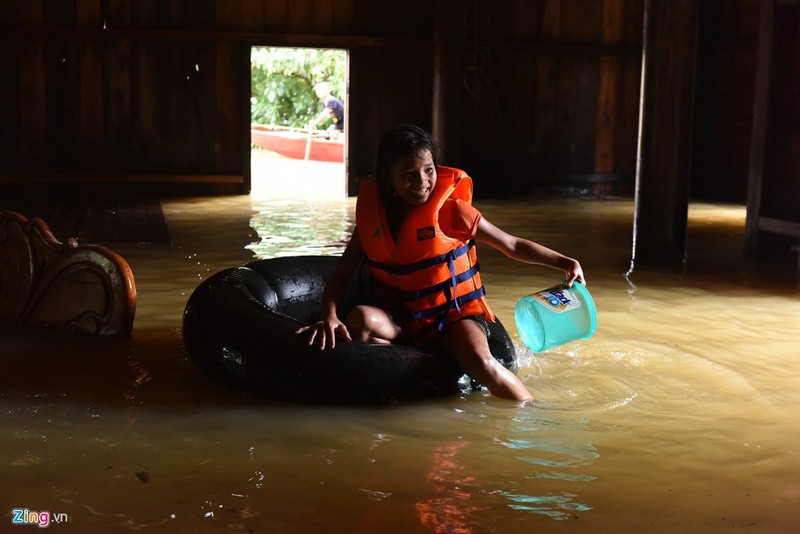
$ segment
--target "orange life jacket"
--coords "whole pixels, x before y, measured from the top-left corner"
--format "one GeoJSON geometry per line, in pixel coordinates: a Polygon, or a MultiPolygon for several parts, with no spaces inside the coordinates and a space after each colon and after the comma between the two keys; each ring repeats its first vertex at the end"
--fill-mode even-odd
{"type": "Polygon", "coordinates": [[[412,315],[412,331],[420,336],[435,326],[440,330],[464,316],[481,315],[492,322],[495,317],[484,298],[485,290],[481,282],[474,240],[466,242],[445,235],[439,224],[439,211],[446,199],[453,198],[471,202],[472,194],[472,181],[462,170],[437,166],[437,182],[429,199],[406,216],[399,229],[396,243],[392,236],[385,208],[379,197],[376,180],[365,180],[360,187],[356,209],[356,224],[362,248],[367,257],[367,264],[375,280],[395,290],[405,307],[412,315]]]}

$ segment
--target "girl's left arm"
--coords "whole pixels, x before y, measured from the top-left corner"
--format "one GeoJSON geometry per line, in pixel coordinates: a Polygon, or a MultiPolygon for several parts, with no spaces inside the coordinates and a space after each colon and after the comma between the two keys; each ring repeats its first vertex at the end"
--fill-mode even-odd
{"type": "Polygon", "coordinates": [[[585,284],[585,280],[581,265],[576,259],[567,256],[533,241],[509,234],[491,223],[486,219],[482,217],[479,222],[475,237],[478,242],[484,243],[498,250],[510,258],[523,263],[543,265],[555,269],[562,270],[565,274],[565,280],[568,287],[576,280],[585,284]]]}

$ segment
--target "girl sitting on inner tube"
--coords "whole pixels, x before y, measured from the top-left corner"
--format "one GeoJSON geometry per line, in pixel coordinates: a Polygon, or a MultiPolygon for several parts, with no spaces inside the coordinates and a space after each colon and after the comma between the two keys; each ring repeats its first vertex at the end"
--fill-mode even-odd
{"type": "Polygon", "coordinates": [[[488,221],[471,205],[472,181],[462,170],[436,166],[436,144],[429,133],[415,126],[403,126],[386,132],[380,140],[376,155],[375,178],[363,181],[357,198],[356,223],[352,236],[323,292],[321,321],[296,330],[298,334],[309,332],[309,345],[316,345],[322,350],[335,347],[337,334],[347,341],[355,339],[373,343],[415,343],[420,346],[437,348],[455,358],[462,370],[497,396],[524,402],[533,398],[517,376],[494,359],[489,350],[487,322],[496,319],[486,301],[475,250],[475,241],[489,245],[513,259],[524,263],[539,264],[564,271],[567,287],[577,280],[585,284],[583,271],[578,261],[529,240],[508,234],[488,221]],[[346,284],[364,256],[377,286],[376,301],[357,306],[342,321],[337,315],[337,305],[346,284]]]}

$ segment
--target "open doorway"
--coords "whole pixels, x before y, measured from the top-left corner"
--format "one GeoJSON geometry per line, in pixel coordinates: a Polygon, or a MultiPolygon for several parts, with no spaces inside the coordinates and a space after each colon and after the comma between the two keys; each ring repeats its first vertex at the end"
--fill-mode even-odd
{"type": "Polygon", "coordinates": [[[253,46],[251,51],[251,195],[255,198],[345,198],[347,194],[347,115],[348,109],[347,88],[348,54],[346,50],[334,49],[273,47],[253,46]]]}

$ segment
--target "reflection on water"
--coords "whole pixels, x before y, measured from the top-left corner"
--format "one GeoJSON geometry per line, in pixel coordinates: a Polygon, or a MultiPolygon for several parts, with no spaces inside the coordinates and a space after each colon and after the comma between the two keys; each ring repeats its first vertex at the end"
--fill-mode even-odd
{"type": "Polygon", "coordinates": [[[259,240],[246,246],[259,259],[291,256],[314,255],[340,255],[346,245],[353,228],[352,206],[353,201],[348,199],[311,201],[288,199],[264,199],[253,202],[253,214],[250,224],[257,233],[259,240]]]}
{"type": "MultiPolygon", "coordinates": [[[[514,454],[518,454],[517,459],[535,466],[536,472],[525,475],[529,479],[538,479],[537,489],[539,494],[533,495],[520,493],[521,486],[514,491],[505,491],[501,494],[511,502],[507,505],[515,510],[544,515],[551,518],[560,520],[569,519],[571,511],[588,512],[592,507],[575,501],[582,488],[577,483],[594,481],[597,477],[591,473],[591,466],[600,456],[598,450],[590,443],[583,443],[570,440],[572,432],[556,419],[524,413],[514,418],[514,432],[519,434],[500,443],[512,450],[514,454]],[[549,488],[553,493],[541,492],[549,488]],[[571,491],[564,491],[564,487],[569,487],[571,491]]],[[[575,436],[585,435],[586,428],[582,428],[575,436]]],[[[583,422],[579,422],[577,426],[583,426],[583,422]]]]}
{"type": "Polygon", "coordinates": [[[524,199],[478,203],[487,218],[505,229],[528,236],[581,258],[600,315],[596,336],[534,356],[521,346],[513,325],[513,307],[518,297],[559,282],[559,272],[513,263],[491,250],[479,251],[490,303],[516,339],[522,364],[519,373],[537,399],[523,409],[481,393],[389,409],[362,409],[281,404],[223,389],[197,372],[183,350],[180,331],[183,306],[197,283],[219,270],[267,256],[340,253],[352,223],[353,201],[251,200],[247,197],[177,199],[163,202],[173,244],[116,248],[131,264],[140,294],[132,339],[120,342],[0,325],[0,415],[0,475],[10,489],[0,499],[7,526],[16,507],[66,514],[73,529],[102,531],[199,532],[504,532],[709,532],[739,529],[766,533],[794,531],[800,522],[800,462],[795,445],[799,442],[800,301],[791,266],[748,264],[740,258],[745,210],[738,206],[692,205],[690,212],[688,261],[677,268],[637,267],[629,277],[632,207],[630,200],[524,199]]]}

